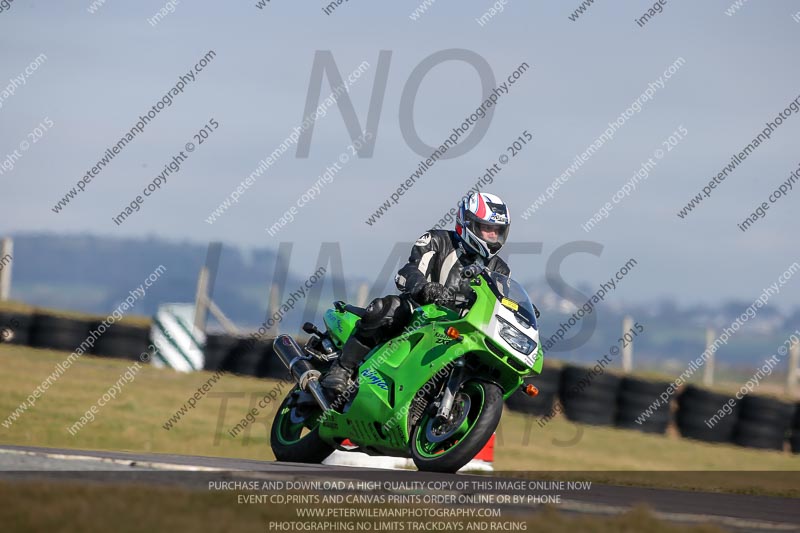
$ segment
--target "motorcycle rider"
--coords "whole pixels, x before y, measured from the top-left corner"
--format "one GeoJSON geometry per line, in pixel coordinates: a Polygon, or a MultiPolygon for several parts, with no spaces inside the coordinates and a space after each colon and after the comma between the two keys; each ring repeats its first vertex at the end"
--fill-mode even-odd
{"type": "Polygon", "coordinates": [[[497,195],[471,192],[459,202],[455,230],[430,230],[419,238],[412,249],[408,263],[400,269],[395,278],[396,285],[402,295],[390,295],[374,299],[366,309],[364,315],[357,323],[353,333],[344,344],[341,355],[320,382],[329,395],[339,396],[346,390],[352,375],[368,352],[377,345],[399,335],[410,322],[415,305],[410,300],[420,305],[436,302],[445,305],[452,302],[453,295],[464,290],[461,274],[465,267],[477,263],[501,274],[510,275],[510,268],[497,254],[506,241],[510,227],[510,218],[507,206],[497,195]]]}

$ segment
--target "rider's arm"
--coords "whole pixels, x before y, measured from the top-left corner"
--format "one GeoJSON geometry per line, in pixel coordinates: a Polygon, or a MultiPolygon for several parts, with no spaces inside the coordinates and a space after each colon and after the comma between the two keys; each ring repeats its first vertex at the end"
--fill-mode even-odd
{"type": "Polygon", "coordinates": [[[395,278],[396,285],[399,290],[404,293],[415,295],[428,283],[428,278],[434,264],[437,252],[436,239],[433,239],[431,233],[427,232],[418,239],[412,249],[408,263],[401,268],[395,278]]]}
{"type": "Polygon", "coordinates": [[[489,265],[490,270],[506,276],[510,276],[510,269],[503,259],[498,256],[494,256],[491,261],[489,265]]]}

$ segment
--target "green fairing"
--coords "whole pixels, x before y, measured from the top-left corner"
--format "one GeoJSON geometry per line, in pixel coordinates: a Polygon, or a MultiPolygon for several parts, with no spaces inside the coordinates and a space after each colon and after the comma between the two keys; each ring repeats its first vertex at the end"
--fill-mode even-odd
{"type": "Polygon", "coordinates": [[[323,321],[328,331],[333,342],[337,348],[341,348],[344,343],[351,334],[359,318],[358,316],[346,311],[341,312],[334,309],[328,309],[323,316],[323,321]]]}

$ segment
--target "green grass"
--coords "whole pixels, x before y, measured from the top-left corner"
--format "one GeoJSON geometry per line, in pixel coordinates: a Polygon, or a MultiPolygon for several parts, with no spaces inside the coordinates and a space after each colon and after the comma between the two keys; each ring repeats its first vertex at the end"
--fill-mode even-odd
{"type": "MultiPolygon", "coordinates": [[[[161,427],[211,375],[208,371],[186,374],[144,365],[132,383],[123,386],[120,394],[98,412],[96,419],[72,437],[66,430],[114,384],[133,362],[113,359],[83,356],[26,412],[8,429],[0,425],[0,442],[8,444],[125,451],[169,453],[273,460],[268,434],[277,401],[269,404],[250,428],[234,439],[227,433],[263,395],[271,391],[277,382],[230,375],[224,376],[170,432],[161,427]],[[226,412],[221,411],[222,398],[210,395],[229,394],[226,412]]],[[[575,471],[576,478],[618,483],[800,496],[796,482],[800,456],[784,452],[753,450],[730,445],[707,444],[681,438],[673,432],[665,436],[602,427],[578,426],[558,416],[542,429],[532,419],[506,410],[497,433],[494,469],[505,471],[575,471]],[[775,471],[768,477],[748,475],[746,471],[775,471]],[[642,476],[636,471],[664,471],[663,475],[642,476]],[[669,474],[677,471],[697,471],[697,475],[669,474]],[[721,471],[743,471],[737,478],[721,471]],[[562,443],[575,437],[578,431],[581,435],[569,446],[562,443]]],[[[0,424],[64,358],[66,353],[0,344],[0,424]]]]}
{"type": "MultiPolygon", "coordinates": [[[[251,404],[272,388],[274,384],[253,378],[224,375],[184,418],[168,432],[162,426],[212,374],[205,372],[187,374],[143,365],[132,383],[124,385],[117,398],[100,409],[94,420],[73,436],[67,431],[126,371],[133,361],[83,356],[27,411],[7,430],[0,424],[0,441],[7,444],[130,451],[191,454],[273,460],[266,431],[275,407],[268,406],[259,422],[249,435],[245,433],[234,439],[226,433],[250,408],[251,404]],[[211,395],[230,393],[236,396],[228,400],[223,429],[219,439],[215,439],[216,427],[221,411],[222,399],[211,395]]],[[[56,364],[65,360],[66,353],[5,345],[0,348],[0,423],[8,416],[54,369],[56,364]]]]}
{"type": "Polygon", "coordinates": [[[26,314],[31,314],[37,309],[33,306],[22,302],[11,300],[4,301],[0,301],[0,312],[4,311],[9,312],[16,312],[26,314]]]}

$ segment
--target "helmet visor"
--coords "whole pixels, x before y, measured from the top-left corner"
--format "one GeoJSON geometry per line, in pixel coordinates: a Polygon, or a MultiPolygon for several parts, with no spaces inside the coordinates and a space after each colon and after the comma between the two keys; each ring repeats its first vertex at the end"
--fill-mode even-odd
{"type": "Polygon", "coordinates": [[[498,250],[505,244],[509,230],[510,225],[502,223],[493,223],[469,217],[468,225],[471,232],[486,243],[490,250],[494,253],[498,250]]]}

